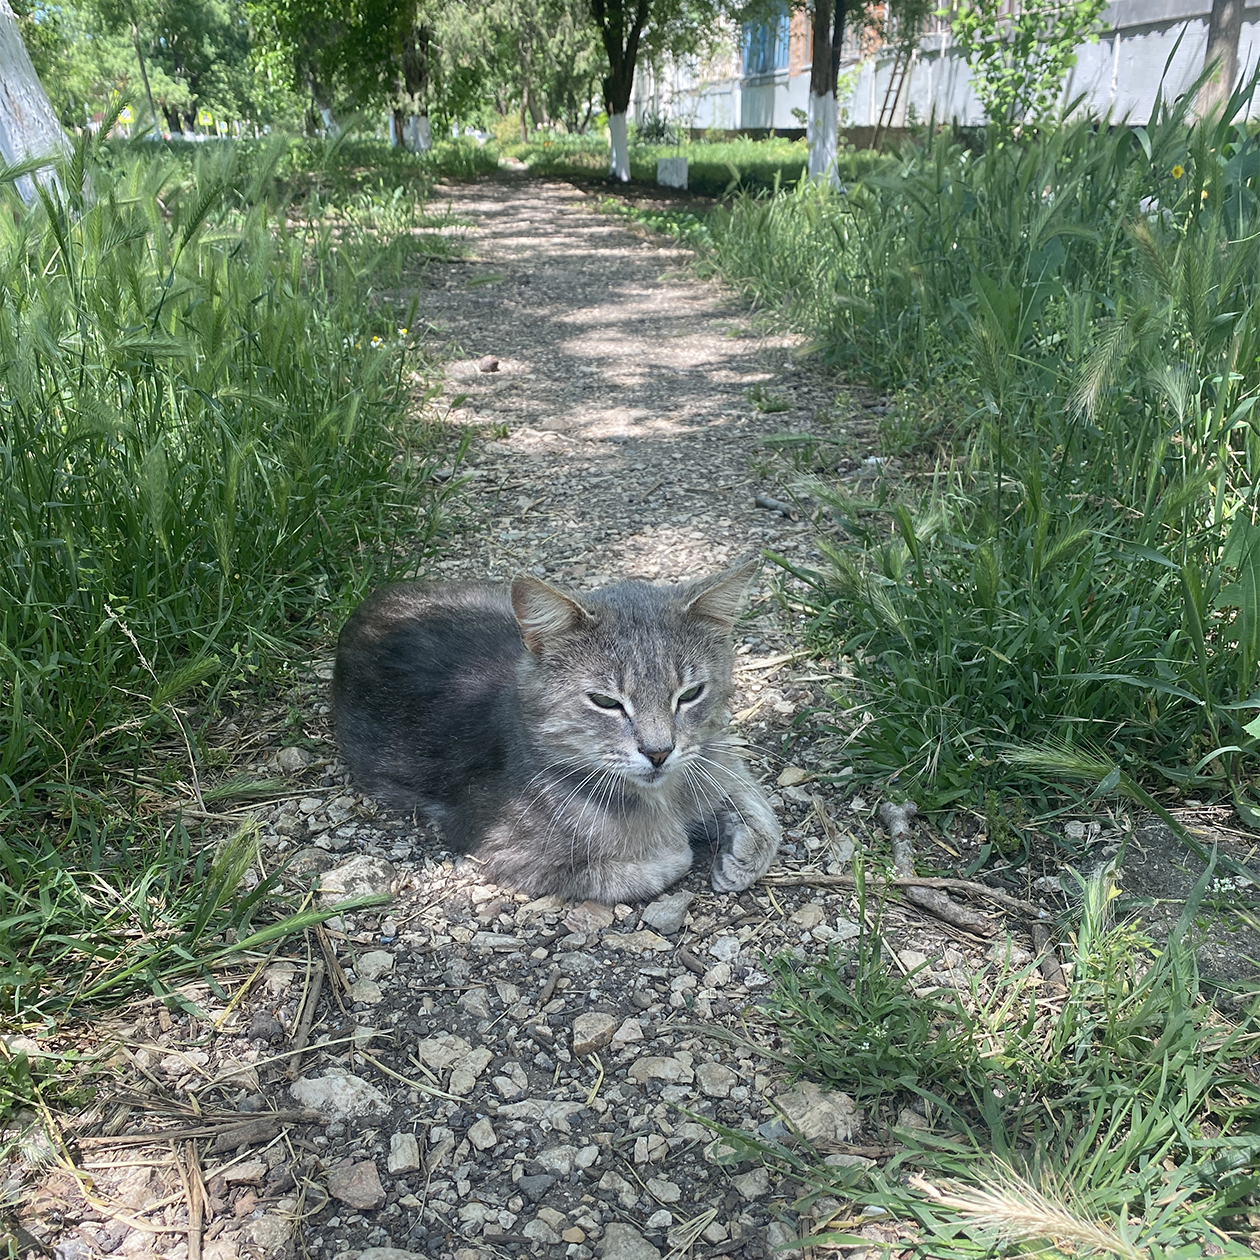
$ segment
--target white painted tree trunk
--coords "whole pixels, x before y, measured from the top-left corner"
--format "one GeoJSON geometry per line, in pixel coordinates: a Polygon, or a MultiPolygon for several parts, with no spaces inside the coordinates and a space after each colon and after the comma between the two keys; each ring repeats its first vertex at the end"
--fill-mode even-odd
{"type": "Polygon", "coordinates": [[[807,130],[808,164],[808,177],[814,181],[826,180],[834,187],[839,187],[837,162],[838,115],[836,97],[832,92],[820,96],[811,92],[808,99],[807,130]]]}
{"type": "MultiPolygon", "coordinates": [[[[10,165],[30,159],[46,157],[56,159],[69,151],[69,142],[51,107],[22,41],[14,13],[7,0],[0,0],[0,159],[10,165]]],[[[28,204],[36,198],[35,185],[29,176],[16,181],[19,193],[28,204]]]]}
{"type": "Polygon", "coordinates": [[[623,182],[629,182],[630,178],[627,127],[627,115],[623,113],[610,115],[608,123],[610,139],[610,165],[609,172],[610,178],[623,182]]]}
{"type": "Polygon", "coordinates": [[[413,152],[428,152],[432,146],[431,124],[428,115],[409,115],[405,118],[404,125],[403,142],[406,148],[413,152]]]}

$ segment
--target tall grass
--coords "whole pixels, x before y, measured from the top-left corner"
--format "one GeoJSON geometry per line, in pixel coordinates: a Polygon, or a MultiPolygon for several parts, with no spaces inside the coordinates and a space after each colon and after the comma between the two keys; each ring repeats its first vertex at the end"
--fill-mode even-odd
{"type": "Polygon", "coordinates": [[[1223,117],[1190,126],[1187,101],[1158,102],[1149,127],[1106,127],[1086,118],[976,155],[945,134],[902,150],[897,167],[874,172],[842,198],[809,186],[772,198],[745,197],[709,220],[715,262],[750,294],[783,311],[852,377],[898,393],[901,415],[931,415],[937,440],[911,490],[884,487],[874,500],[833,485],[810,486],[827,517],[823,565],[794,571],[804,580],[816,634],[852,658],[869,718],[855,734],[865,769],[939,806],[1027,775],[1003,758],[1018,743],[1098,749],[1146,783],[1242,790],[1260,768],[1248,724],[1260,708],[1260,537],[1255,498],[1260,448],[1254,408],[1260,393],[1260,140],[1237,124],[1255,82],[1235,94],[1223,117]]]}
{"type": "MultiPolygon", "coordinates": [[[[419,331],[394,294],[425,254],[450,250],[421,207],[429,183],[417,163],[410,182],[391,186],[348,174],[344,148],[202,146],[193,154],[135,147],[112,153],[85,139],[30,208],[5,184],[0,215],[0,946],[0,1004],[11,1011],[65,1009],[57,993],[95,991],[62,945],[91,938],[92,906],[133,906],[139,877],[149,914],[178,920],[183,896],[198,917],[198,863],[182,858],[172,881],[171,834],[137,824],[126,804],[135,770],[151,766],[154,742],[175,738],[180,777],[196,785],[203,755],[195,709],[207,713],[230,692],[254,700],[326,641],[330,625],[370,584],[419,561],[432,546],[454,480],[435,481],[436,461],[451,459],[406,413],[411,393],[424,388],[419,331]]],[[[131,946],[109,945],[111,975],[148,932],[127,924],[131,946]]]]}
{"type": "MultiPolygon", "coordinates": [[[[1257,1035],[1255,1011],[1233,1024],[1202,1000],[1190,934],[1213,869],[1210,865],[1163,948],[1110,917],[1115,893],[1108,873],[1080,880],[1078,917],[1067,935],[1067,992],[1049,999],[1033,966],[995,968],[971,989],[933,988],[926,974],[906,978],[889,970],[879,931],[879,910],[859,892],[866,929],[850,953],[806,965],[786,954],[773,963],[776,985],[767,1007],[800,1071],[853,1094],[877,1124],[893,1126],[898,1151],[881,1169],[831,1171],[783,1150],[762,1152],[794,1161],[807,1184],[911,1221],[918,1227],[913,1254],[948,1260],[987,1256],[1003,1241],[1017,1254],[1157,1257],[1254,1254],[1260,1090],[1248,1066],[1257,1035]],[[929,1121],[903,1126],[907,1101],[929,1121]]],[[[858,1237],[831,1235],[814,1241],[857,1244],[858,1237]]]]}

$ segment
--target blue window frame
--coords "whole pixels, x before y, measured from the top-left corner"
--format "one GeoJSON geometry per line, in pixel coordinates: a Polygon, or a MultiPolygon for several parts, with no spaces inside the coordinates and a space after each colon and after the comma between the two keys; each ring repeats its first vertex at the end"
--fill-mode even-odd
{"type": "Polygon", "coordinates": [[[741,45],[743,73],[747,78],[771,74],[778,70],[786,69],[789,61],[789,41],[790,17],[785,4],[780,13],[769,22],[745,23],[742,28],[741,45]]]}

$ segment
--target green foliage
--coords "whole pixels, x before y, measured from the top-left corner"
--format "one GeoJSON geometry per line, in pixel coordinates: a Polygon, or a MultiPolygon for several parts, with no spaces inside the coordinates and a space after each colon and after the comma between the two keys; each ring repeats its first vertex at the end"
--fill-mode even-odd
{"type": "Polygon", "coordinates": [[[971,69],[973,85],[990,123],[1003,132],[1023,123],[1048,121],[1056,113],[1065,76],[1076,63],[1078,47],[1084,42],[1097,42],[1102,11],[1107,7],[1107,0],[1024,0],[1012,12],[1007,0],[961,0],[956,10],[941,10],[942,16],[950,16],[951,34],[971,69]]]}
{"type": "Polygon", "coordinates": [[[1164,948],[1109,917],[1114,891],[1105,873],[1080,884],[1080,916],[1068,938],[1067,993],[1050,1007],[1029,967],[1000,966],[965,990],[943,987],[924,996],[925,975],[904,978],[888,968],[880,942],[879,915],[859,874],[859,923],[873,922],[847,956],[832,949],[825,962],[805,963],[786,955],[773,962],[776,985],[768,1008],[800,1070],[853,1096],[890,1122],[909,1101],[931,1118],[931,1130],[895,1128],[899,1153],[859,1184],[822,1166],[805,1175],[818,1191],[883,1209],[918,1226],[914,1254],[950,1260],[992,1255],[995,1236],[1052,1255],[1075,1255],[1074,1244],[1126,1257],[1218,1254],[1245,1257],[1246,1214],[1257,1207],[1260,1091],[1244,1067],[1257,1031],[1254,1012],[1233,1028],[1201,1001],[1194,955],[1187,942],[1200,900],[1213,876],[1209,866],[1164,948]]]}
{"type": "Polygon", "coordinates": [[[103,770],[133,762],[160,732],[180,727],[174,704],[276,679],[323,634],[327,623],[405,555],[422,555],[439,526],[442,490],[430,479],[434,460],[403,426],[408,366],[419,350],[406,316],[375,297],[376,285],[396,285],[419,250],[444,251],[441,235],[426,234],[413,189],[359,191],[338,205],[318,187],[279,214],[260,195],[284,154],[275,146],[251,165],[228,145],[193,155],[182,170],[171,155],[122,152],[113,172],[92,164],[83,144],[62,174],[62,187],[77,188],[91,169],[92,203],[53,191],[29,211],[10,193],[0,224],[0,745],[0,810],[11,819],[53,805],[60,814],[92,811],[90,786],[103,770]]]}
{"type": "Polygon", "coordinates": [[[1259,770],[1256,737],[1243,728],[1260,706],[1257,528],[1252,488],[1260,474],[1260,444],[1251,418],[1260,387],[1260,236],[1257,139],[1224,120],[1187,129],[1184,113],[1192,93],[1173,107],[1159,102],[1151,126],[1100,133],[1085,119],[976,156],[945,135],[909,148],[840,198],[810,187],[771,199],[743,198],[709,218],[714,262],[762,303],[781,307],[836,362],[875,386],[933,399],[936,432],[952,433],[957,454],[940,453],[934,475],[895,490],[885,480],[872,500],[826,484],[811,488],[824,512],[823,563],[815,569],[790,566],[801,579],[817,637],[849,657],[870,717],[853,736],[869,775],[895,777],[924,804],[939,806],[1017,783],[1027,789],[1030,770],[1009,760],[1011,746],[1057,744],[1101,751],[1136,782],[1241,791],[1259,770]]]}
{"type": "MultiPolygon", "coordinates": [[[[99,147],[83,139],[41,201],[29,209],[5,186],[0,241],[0,1021],[28,1030],[147,991],[197,1014],[177,986],[254,959],[331,912],[293,912],[261,861],[252,827],[216,848],[156,804],[179,810],[192,782],[205,804],[246,798],[260,786],[241,779],[212,783],[202,721],[225,707],[252,706],[275,694],[365,591],[428,552],[458,478],[435,482],[436,439],[406,415],[423,351],[406,314],[385,298],[448,246],[421,209],[429,179],[420,160],[368,143],[99,147]]],[[[71,1065],[7,1054],[0,1063],[0,1111],[30,1101],[45,1081],[72,1082],[71,1065]]]]}
{"type": "Polygon", "coordinates": [[[158,130],[193,128],[198,110],[209,110],[216,119],[269,123],[295,114],[291,102],[255,73],[250,62],[250,32],[245,9],[239,0],[74,0],[52,7],[34,6],[20,19],[23,36],[42,83],[58,116],[69,127],[81,128],[92,114],[108,111],[112,96],[121,93],[132,101],[138,120],[149,126],[147,101],[137,51],[139,45],[159,115],[158,130]]]}

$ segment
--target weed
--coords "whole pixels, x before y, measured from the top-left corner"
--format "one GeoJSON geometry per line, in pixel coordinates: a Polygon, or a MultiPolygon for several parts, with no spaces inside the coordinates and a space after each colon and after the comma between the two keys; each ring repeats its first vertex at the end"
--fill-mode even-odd
{"type": "MultiPolygon", "coordinates": [[[[1198,974],[1187,937],[1213,871],[1209,864],[1167,945],[1158,948],[1131,926],[1111,921],[1114,890],[1106,873],[1079,882],[1079,916],[1070,935],[1068,992],[1048,1005],[1029,967],[1002,966],[968,991],[950,987],[927,993],[928,976],[903,978],[885,965],[878,913],[847,956],[832,949],[825,961],[808,964],[784,955],[772,964],[777,984],[767,1008],[801,1070],[866,1102],[877,1123],[891,1121],[908,1101],[931,1117],[931,1129],[896,1128],[901,1151],[859,1187],[849,1169],[841,1180],[817,1165],[807,1177],[818,1189],[913,1220],[920,1230],[915,1252],[943,1260],[987,1255],[994,1237],[1070,1249],[1074,1243],[1124,1255],[1193,1255],[1209,1244],[1224,1255],[1248,1256],[1246,1217],[1257,1206],[1260,1090],[1243,1069],[1259,1032],[1254,1012],[1233,1028],[1199,1000],[1198,974]]],[[[859,924],[870,909],[859,870],[859,924]]]]}
{"type": "Polygon", "coordinates": [[[793,405],[791,401],[770,391],[763,383],[751,387],[746,392],[746,396],[756,409],[763,414],[773,414],[791,410],[793,405]]]}
{"type": "Polygon", "coordinates": [[[809,487],[840,528],[821,542],[825,562],[813,571],[796,567],[817,642],[847,656],[873,719],[853,735],[866,771],[937,807],[1009,787],[1051,794],[1057,788],[1004,756],[1013,745],[1059,743],[1099,751],[1152,791],[1170,784],[1242,799],[1260,772],[1250,720],[1260,709],[1260,527],[1253,489],[1260,476],[1260,432],[1251,419],[1260,390],[1260,181],[1254,173],[1260,140],[1232,119],[1243,114],[1255,81],[1237,92],[1225,116],[1189,126],[1185,99],[1158,103],[1148,127],[1100,129],[1086,118],[975,155],[946,134],[908,146],[841,196],[811,185],[769,198],[745,196],[708,217],[712,261],[759,302],[779,309],[810,335],[815,349],[898,399],[880,428],[888,449],[920,451],[946,433],[955,442],[922,477],[866,500],[829,483],[809,487]]]}
{"type": "Polygon", "coordinates": [[[238,696],[255,702],[326,641],[330,626],[373,584],[430,551],[458,479],[434,475],[452,456],[405,416],[412,369],[424,369],[411,315],[382,294],[452,245],[421,208],[430,179],[414,161],[363,170],[364,149],[347,143],[110,147],[85,137],[34,206],[25,207],[6,184],[0,221],[0,841],[0,1010],[8,1020],[56,1022],[80,1006],[114,1002],[142,987],[174,1002],[173,984],[324,917],[324,911],[293,916],[278,897],[274,875],[259,874],[248,835],[213,852],[177,823],[157,825],[139,797],[173,793],[192,806],[255,795],[259,784],[245,777],[210,785],[200,718],[238,696]]]}

